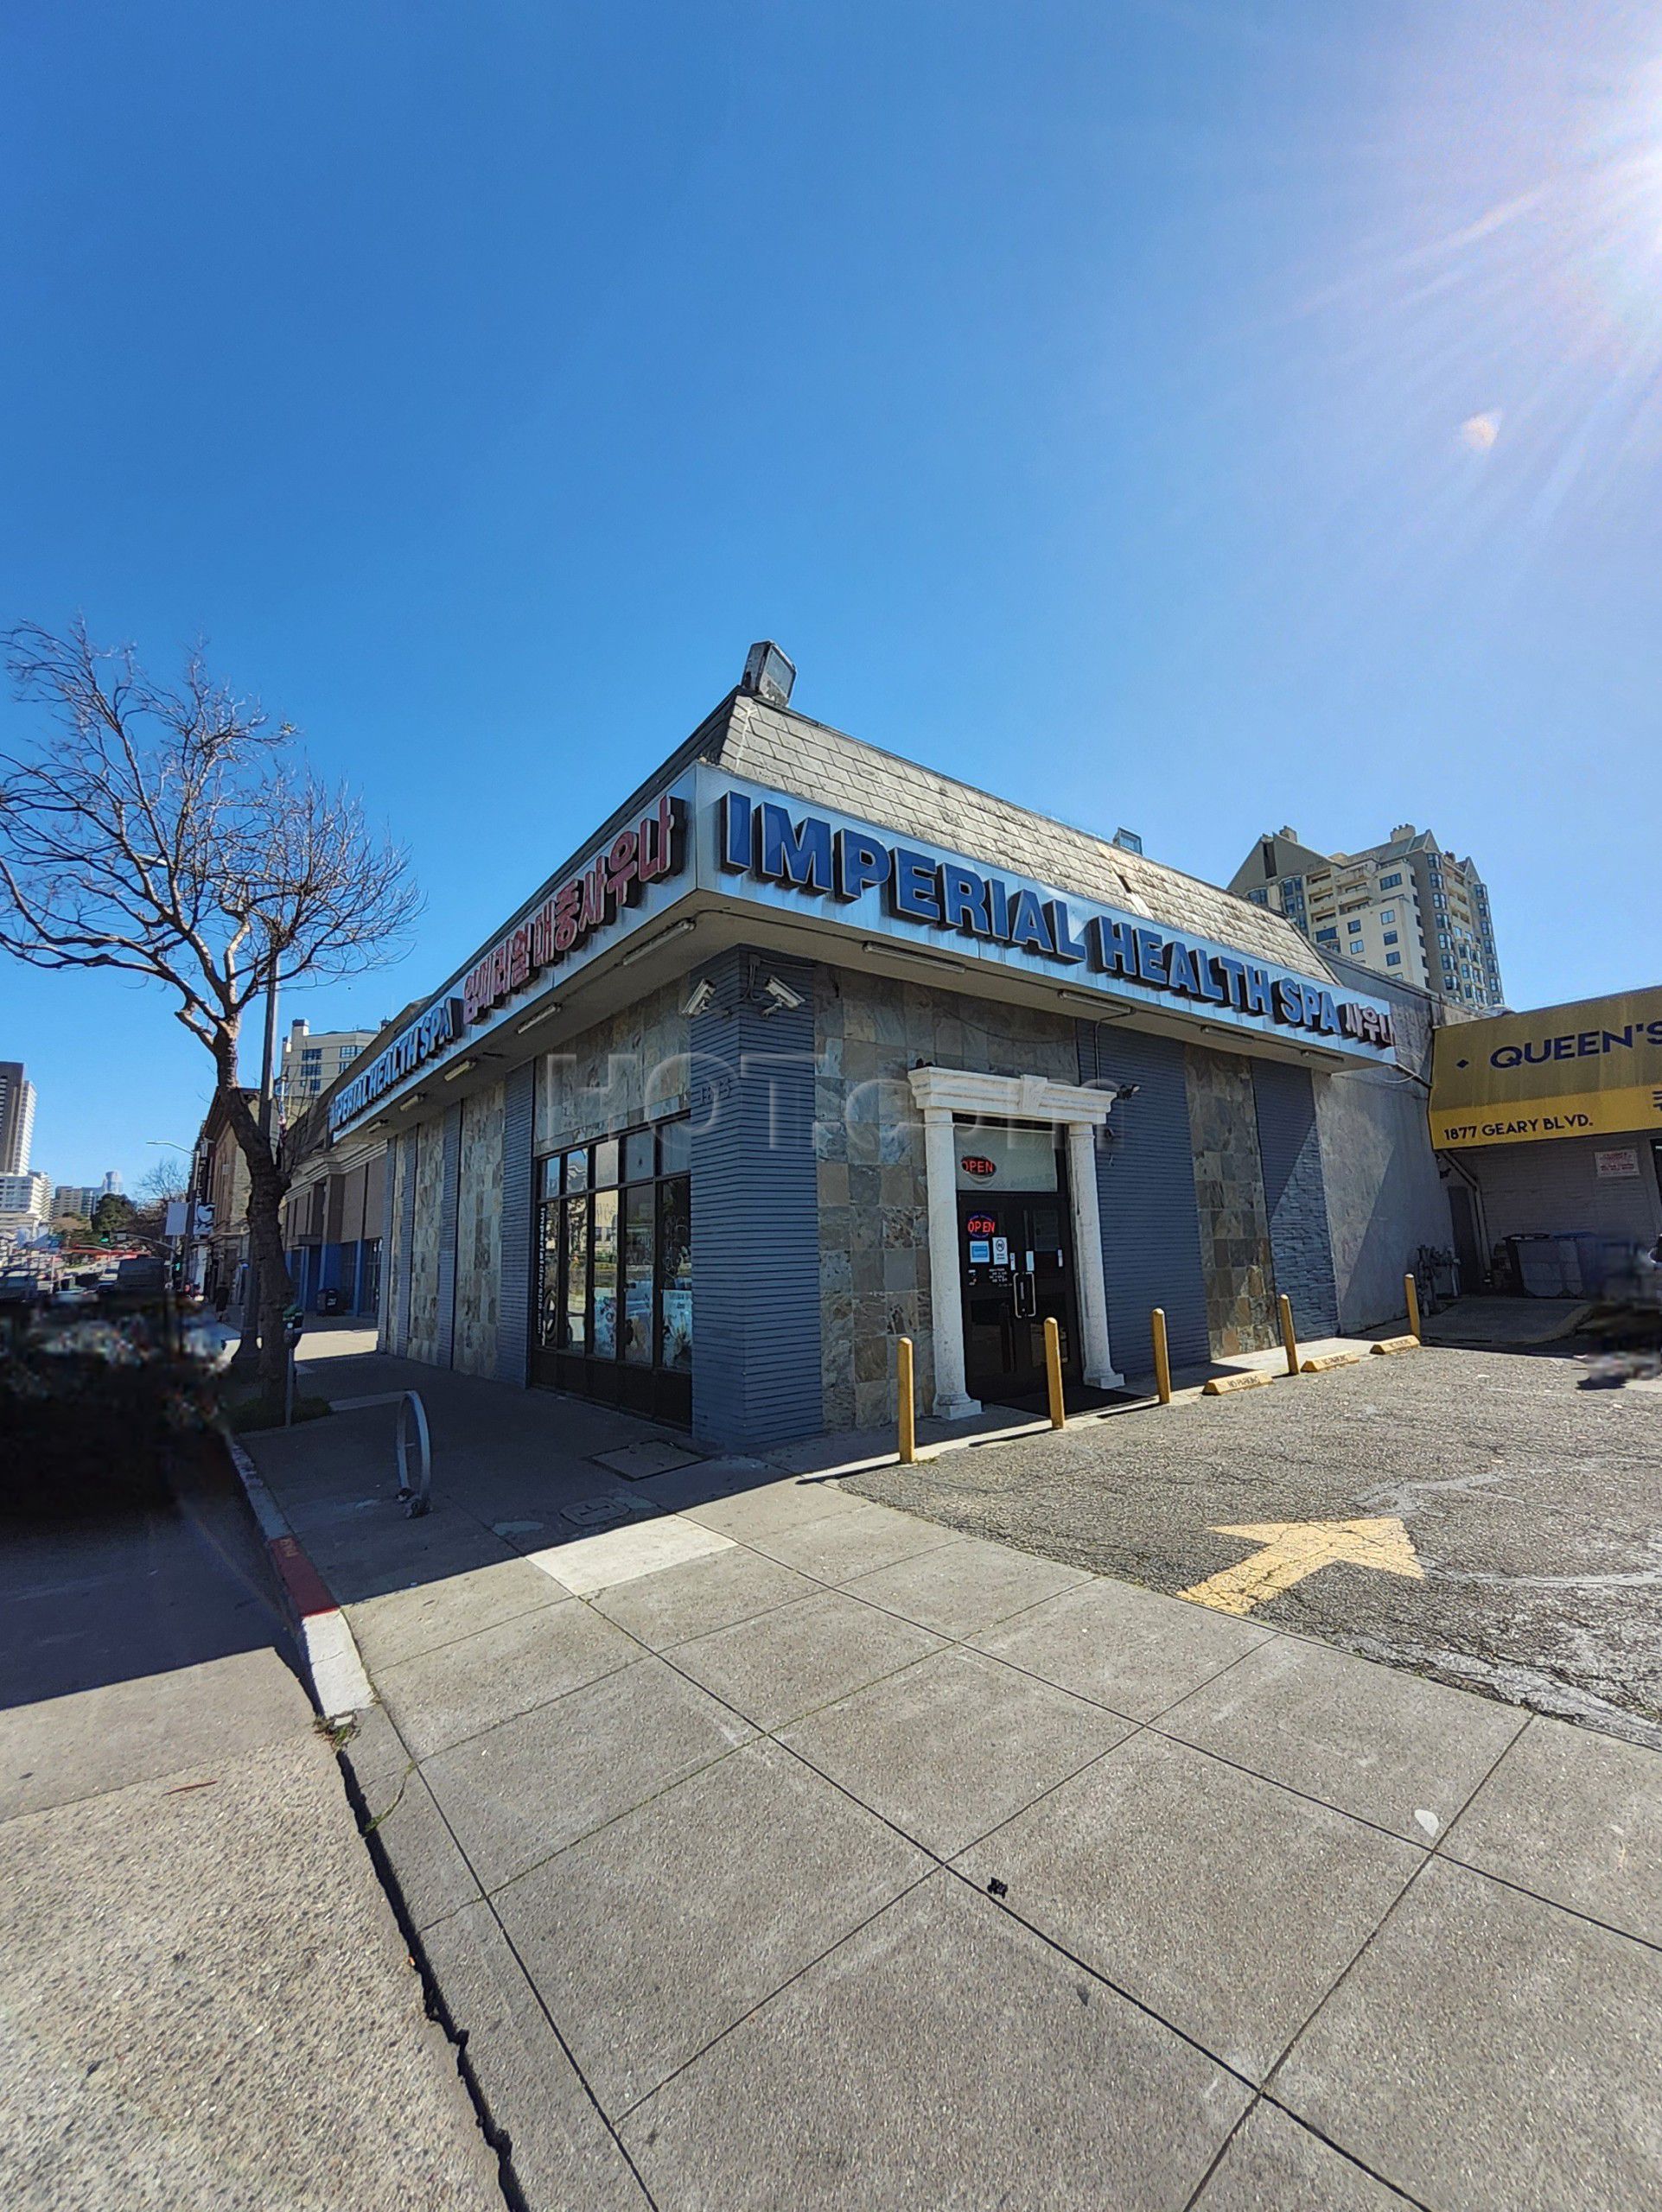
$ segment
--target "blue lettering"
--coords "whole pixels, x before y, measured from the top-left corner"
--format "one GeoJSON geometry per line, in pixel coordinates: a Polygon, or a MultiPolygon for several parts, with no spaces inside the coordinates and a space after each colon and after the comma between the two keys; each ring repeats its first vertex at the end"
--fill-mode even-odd
{"type": "Polygon", "coordinates": [[[1629,1023],[1621,1032],[1606,1030],[1602,1033],[1602,1051],[1607,1053],[1617,1046],[1631,1048],[1633,1042],[1633,1032],[1635,1025],[1629,1023]]]}
{"type": "Polygon", "coordinates": [[[1522,1057],[1525,1062],[1533,1065],[1546,1064],[1552,1057],[1551,1040],[1543,1040],[1538,1052],[1532,1042],[1525,1042],[1522,1049],[1522,1057]]]}
{"type": "Polygon", "coordinates": [[[1227,1003],[1229,995],[1226,982],[1219,979],[1225,964],[1219,957],[1196,950],[1195,961],[1200,997],[1213,1003],[1227,1003]]]}
{"type": "Polygon", "coordinates": [[[992,934],[988,912],[988,886],[986,880],[974,872],[945,864],[939,870],[939,892],[943,923],[946,927],[986,938],[992,934]]]}
{"type": "Polygon", "coordinates": [[[763,877],[812,893],[829,893],[832,885],[832,849],[830,825],[820,818],[806,817],[794,830],[786,809],[772,804],[761,805],[757,872],[763,877]]]}
{"type": "Polygon", "coordinates": [[[1136,931],[1137,956],[1137,974],[1140,980],[1162,988],[1167,987],[1168,976],[1165,963],[1166,944],[1156,931],[1139,928],[1136,931]]]}
{"type": "Polygon", "coordinates": [[[991,935],[995,941],[1007,944],[1009,940],[1009,902],[1007,887],[999,880],[995,878],[989,880],[989,903],[991,935]]]}
{"type": "Polygon", "coordinates": [[[1130,979],[1137,975],[1135,927],[1130,923],[1117,923],[1099,915],[1092,918],[1087,927],[1092,968],[1099,972],[1130,979]]]}
{"type": "Polygon", "coordinates": [[[1270,1013],[1270,979],[1268,969],[1261,965],[1249,963],[1245,964],[1239,1002],[1243,1010],[1251,1014],[1266,1014],[1270,1013]]]}
{"type": "Polygon", "coordinates": [[[836,869],[836,896],[848,902],[859,899],[866,890],[886,884],[890,875],[891,856],[886,846],[845,829],[837,832],[835,840],[836,869]]]}
{"type": "Polygon", "coordinates": [[[893,858],[893,871],[889,886],[889,910],[899,918],[939,924],[941,916],[935,865],[927,856],[908,849],[896,848],[893,858]]]}
{"type": "Polygon", "coordinates": [[[1337,1033],[1340,1025],[1334,995],[1325,989],[1311,988],[1305,991],[1306,1025],[1328,1033],[1337,1033]]]}
{"type": "Polygon", "coordinates": [[[1490,1065],[1496,1069],[1512,1069],[1519,1064],[1522,1055],[1519,1048],[1515,1046],[1502,1046],[1490,1055],[1490,1065]]]}
{"type": "Polygon", "coordinates": [[[1648,1040],[1652,1046],[1662,1046],[1662,1020],[1651,1020],[1645,1024],[1646,1033],[1648,1040]]]}
{"type": "Polygon", "coordinates": [[[1032,889],[1024,887],[1017,892],[1010,912],[1009,940],[1014,947],[1048,955],[1053,953],[1054,949],[1037,895],[1032,889]]]}
{"type": "Polygon", "coordinates": [[[1191,949],[1180,941],[1173,940],[1168,947],[1168,988],[1175,993],[1192,996],[1199,995],[1198,976],[1195,970],[1195,957],[1191,949]]]}
{"type": "Polygon", "coordinates": [[[1054,956],[1060,960],[1071,964],[1082,961],[1086,956],[1086,945],[1073,934],[1069,908],[1065,900],[1053,899],[1046,903],[1045,912],[1052,936],[1054,956]]]}
{"type": "Polygon", "coordinates": [[[1245,1004],[1245,966],[1243,962],[1222,954],[1214,957],[1214,963],[1223,981],[1224,1001],[1243,1009],[1245,1004]]]}
{"type": "Polygon", "coordinates": [[[742,794],[729,791],[722,794],[719,861],[723,869],[730,873],[749,872],[754,867],[755,829],[751,801],[742,794]]]}
{"type": "Polygon", "coordinates": [[[1273,989],[1274,1019],[1290,1026],[1302,1026],[1305,1019],[1305,996],[1303,986],[1293,979],[1280,977],[1275,980],[1273,989]]]}

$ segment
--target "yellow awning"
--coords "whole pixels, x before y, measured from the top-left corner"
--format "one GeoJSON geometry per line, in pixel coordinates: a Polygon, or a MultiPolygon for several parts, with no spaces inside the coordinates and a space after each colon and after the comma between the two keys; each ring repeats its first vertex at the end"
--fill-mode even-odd
{"type": "Polygon", "coordinates": [[[1430,1116],[1432,1142],[1445,1149],[1654,1128],[1662,1135],[1662,986],[1602,998],[1454,1024],[1436,1033],[1430,1116]]]}

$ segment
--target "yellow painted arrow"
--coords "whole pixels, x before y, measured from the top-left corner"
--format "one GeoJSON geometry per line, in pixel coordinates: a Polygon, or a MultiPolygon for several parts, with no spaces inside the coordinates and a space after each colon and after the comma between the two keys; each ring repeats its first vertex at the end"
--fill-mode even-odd
{"type": "Polygon", "coordinates": [[[1181,1597],[1232,1614],[1245,1615],[1324,1566],[1342,1561],[1410,1579],[1423,1579],[1423,1572],[1400,1518],[1376,1517],[1345,1521],[1218,1526],[1212,1531],[1247,1540],[1263,1548],[1239,1564],[1178,1593],[1181,1597]]]}

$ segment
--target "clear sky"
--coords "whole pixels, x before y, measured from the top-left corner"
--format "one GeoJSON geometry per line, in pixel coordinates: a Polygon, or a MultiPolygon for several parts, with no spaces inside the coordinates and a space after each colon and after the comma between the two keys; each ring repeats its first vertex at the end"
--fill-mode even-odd
{"type": "MultiPolygon", "coordinates": [[[[1258,833],[1286,823],[1320,847],[1360,847],[1410,819],[1476,859],[1491,887],[1508,998],[1520,1007],[1656,981],[1662,698],[1662,19],[1598,0],[753,1],[240,6],[63,2],[8,10],[0,39],[0,620],[88,621],[166,664],[200,632],[224,673],[302,726],[319,766],[351,775],[411,849],[428,904],[414,950],[395,972],[286,1007],[319,1026],[373,1019],[437,982],[733,684],[751,639],[772,634],[797,658],[805,713],[1092,828],[1135,827],[1155,857],[1226,880],[1258,833]]],[[[143,1173],[154,1139],[189,1142],[209,1090],[207,1061],[153,992],[0,968],[0,1057],[22,1057],[41,1089],[35,1160],[64,1180],[143,1173]]]]}

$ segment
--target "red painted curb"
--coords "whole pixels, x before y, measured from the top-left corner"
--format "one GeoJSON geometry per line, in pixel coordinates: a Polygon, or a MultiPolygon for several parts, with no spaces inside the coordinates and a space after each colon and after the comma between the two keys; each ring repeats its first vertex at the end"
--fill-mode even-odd
{"type": "Polygon", "coordinates": [[[275,1567],[301,1618],[338,1611],[336,1602],[309,1557],[291,1534],[272,1539],[268,1546],[275,1567]]]}

